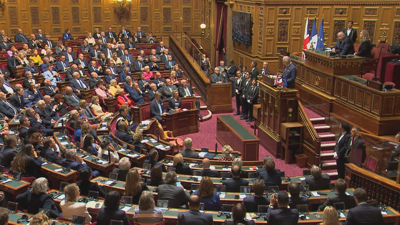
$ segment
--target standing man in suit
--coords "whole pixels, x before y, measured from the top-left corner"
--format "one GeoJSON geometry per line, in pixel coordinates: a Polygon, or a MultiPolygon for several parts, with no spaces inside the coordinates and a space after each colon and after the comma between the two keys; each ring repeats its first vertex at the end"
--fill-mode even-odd
{"type": "Polygon", "coordinates": [[[258,174],[258,179],[263,179],[265,183],[265,187],[267,191],[269,187],[270,186],[278,186],[280,185],[282,181],[281,179],[280,170],[279,169],[275,169],[275,164],[274,160],[270,157],[266,159],[264,159],[264,168],[266,169],[260,170],[260,172],[258,174]]]}
{"type": "MultiPolygon", "coordinates": [[[[219,175],[218,171],[214,170],[212,170],[210,169],[211,163],[209,159],[208,158],[204,158],[202,161],[203,170],[202,171],[202,176],[205,177],[203,176],[214,177],[219,177],[219,175]]],[[[254,182],[253,184],[253,192],[254,190],[254,182]]]]}
{"type": "Polygon", "coordinates": [[[366,201],[368,200],[367,192],[362,188],[357,188],[354,192],[354,196],[355,200],[358,205],[352,209],[349,210],[346,219],[345,225],[357,225],[361,224],[366,225],[372,225],[385,224],[383,218],[381,211],[378,207],[376,207],[368,205],[366,201]]]}
{"type": "Polygon", "coordinates": [[[314,164],[310,170],[312,176],[311,177],[307,177],[305,181],[309,186],[309,190],[312,191],[322,190],[329,189],[330,179],[329,175],[327,174],[322,174],[321,169],[317,166],[315,165],[314,164]]]}
{"type": "MultiPolygon", "coordinates": [[[[140,38],[145,38],[146,37],[144,32],[140,30],[142,29],[141,28],[140,25],[137,29],[137,35],[138,39],[140,40],[140,38]]],[[[139,41],[139,43],[141,42],[139,41]]]]}
{"type": "Polygon", "coordinates": [[[268,198],[264,196],[265,185],[264,181],[260,179],[253,180],[253,184],[252,189],[254,193],[254,196],[247,196],[243,199],[243,203],[246,208],[247,212],[258,212],[258,206],[261,205],[269,205],[270,201],[268,198]]]}
{"type": "MultiPolygon", "coordinates": [[[[182,97],[195,97],[195,95],[192,89],[192,88],[187,85],[187,81],[186,79],[182,79],[181,81],[181,85],[178,88],[179,96],[182,97]]],[[[202,115],[200,113],[200,103],[198,99],[196,97],[195,102],[196,107],[198,110],[199,118],[202,118],[202,115]]]]}
{"type": "Polygon", "coordinates": [[[256,104],[257,104],[259,94],[259,90],[257,85],[257,81],[254,79],[252,79],[252,85],[248,90],[246,94],[246,97],[248,105],[248,115],[247,124],[250,124],[253,120],[254,122],[253,111],[253,105],[256,104]]]}
{"type": "Polygon", "coordinates": [[[251,76],[249,72],[246,72],[246,76],[244,81],[243,79],[241,82],[241,86],[238,90],[240,94],[241,92],[241,98],[242,114],[240,118],[240,120],[247,120],[248,118],[248,109],[249,105],[246,96],[246,94],[250,87],[252,82],[251,81],[251,76]]]}
{"type": "Polygon", "coordinates": [[[106,32],[106,35],[108,39],[115,39],[117,37],[116,33],[112,31],[112,27],[109,27],[108,30],[108,32],[106,32]]]}
{"type": "Polygon", "coordinates": [[[184,142],[183,140],[183,145],[185,146],[185,150],[180,151],[179,154],[180,152],[182,156],[188,158],[199,158],[198,154],[192,150],[192,139],[190,138],[185,138],[184,142]]]}
{"type": "Polygon", "coordinates": [[[16,108],[18,112],[22,109],[26,107],[24,107],[25,104],[23,96],[24,92],[23,88],[21,87],[16,87],[16,89],[15,93],[10,99],[10,103],[16,108]]]}
{"type": "Polygon", "coordinates": [[[270,209],[269,209],[266,217],[267,219],[268,224],[275,225],[290,225],[297,224],[299,216],[297,209],[292,209],[288,208],[289,202],[289,197],[287,193],[288,192],[279,192],[276,200],[275,195],[271,195],[270,204],[270,209]],[[274,205],[275,206],[279,207],[276,209],[274,209],[274,205]]]}
{"type": "Polygon", "coordinates": [[[27,36],[24,35],[22,29],[18,29],[18,32],[15,36],[15,42],[21,42],[28,43],[28,39],[27,36]]]}
{"type": "Polygon", "coordinates": [[[247,180],[240,178],[241,172],[240,167],[235,165],[231,169],[232,178],[228,179],[223,181],[222,184],[226,186],[226,191],[229,192],[240,192],[240,186],[248,186],[249,184],[248,180],[247,180]]]}
{"type": "Polygon", "coordinates": [[[166,114],[165,106],[162,100],[161,99],[161,93],[156,91],[154,99],[151,101],[150,106],[150,110],[151,118],[155,118],[159,121],[158,122],[162,123],[162,118],[161,116],[166,114]]]}
{"type": "Polygon", "coordinates": [[[261,71],[261,74],[264,75],[269,75],[270,73],[270,72],[267,67],[268,66],[268,62],[263,62],[263,67],[261,71]]]}
{"type": "Polygon", "coordinates": [[[284,71],[282,75],[283,88],[295,88],[295,79],[297,74],[297,70],[293,63],[292,64],[291,60],[289,56],[284,56],[283,59],[283,63],[285,67],[284,71]]]}
{"type": "Polygon", "coordinates": [[[340,31],[337,35],[337,39],[338,39],[336,44],[332,49],[333,52],[338,52],[340,56],[341,55],[345,55],[354,54],[355,52],[354,48],[354,44],[350,39],[350,38],[345,36],[344,32],[340,31]]]}
{"type": "Polygon", "coordinates": [[[251,65],[251,69],[252,68],[250,72],[251,74],[251,79],[256,79],[257,81],[257,77],[259,74],[259,70],[257,68],[257,63],[256,61],[252,61],[251,65]]]}
{"type": "Polygon", "coordinates": [[[213,221],[213,216],[210,214],[205,213],[201,213],[199,210],[201,205],[199,196],[195,195],[193,195],[189,198],[188,207],[189,205],[189,209],[187,212],[179,213],[177,217],[178,217],[178,225],[186,225],[190,224],[195,225],[206,224],[210,225],[214,224],[213,221]]]}
{"type": "Polygon", "coordinates": [[[357,30],[352,28],[353,24],[353,22],[351,19],[348,23],[348,28],[343,29],[343,34],[344,32],[345,37],[347,37],[351,40],[353,44],[356,42],[357,36],[357,30]]]}
{"type": "MultiPolygon", "coordinates": [[[[352,139],[351,146],[346,154],[345,153],[346,160],[349,164],[350,160],[350,158],[352,154],[351,152],[354,151],[361,151],[361,162],[357,165],[361,167],[361,166],[364,162],[366,158],[366,149],[365,142],[361,136],[359,132],[361,131],[361,128],[357,126],[354,126],[351,130],[351,135],[352,139]]],[[[396,142],[396,136],[397,138],[398,143],[400,139],[400,135],[399,137],[400,132],[395,136],[395,140],[396,142]]],[[[390,162],[392,160],[389,158],[388,162],[390,162]]],[[[387,168],[388,170],[390,169],[388,168],[387,168]]],[[[396,167],[397,169],[397,164],[396,167]]]]}
{"type": "Polygon", "coordinates": [[[334,204],[335,203],[344,202],[345,207],[346,209],[350,209],[357,206],[356,202],[354,197],[346,194],[347,184],[345,180],[340,178],[336,180],[335,185],[336,193],[337,195],[333,197],[328,198],[318,209],[319,211],[323,211],[324,210],[326,206],[333,206],[334,204]]]}
{"type": "Polygon", "coordinates": [[[338,177],[344,179],[345,177],[345,164],[347,161],[345,155],[349,150],[351,148],[351,144],[352,140],[350,132],[351,132],[351,127],[349,123],[343,120],[339,126],[341,130],[337,140],[336,139],[336,144],[334,148],[334,159],[336,159],[338,177]]]}
{"type": "Polygon", "coordinates": [[[240,110],[241,104],[241,91],[239,91],[242,83],[244,81],[241,78],[241,73],[239,69],[237,72],[236,70],[236,77],[234,81],[233,82],[233,86],[235,94],[236,104],[236,114],[235,112],[234,116],[238,115],[241,115],[241,108],[240,110]]]}

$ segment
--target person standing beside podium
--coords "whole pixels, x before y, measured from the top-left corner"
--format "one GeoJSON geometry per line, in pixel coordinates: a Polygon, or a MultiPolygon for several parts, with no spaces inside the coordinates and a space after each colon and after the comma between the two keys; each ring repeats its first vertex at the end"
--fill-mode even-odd
{"type": "Polygon", "coordinates": [[[283,88],[295,88],[295,79],[297,74],[297,70],[293,63],[292,64],[291,60],[289,56],[284,56],[283,59],[283,63],[285,67],[284,71],[282,75],[283,88]]]}

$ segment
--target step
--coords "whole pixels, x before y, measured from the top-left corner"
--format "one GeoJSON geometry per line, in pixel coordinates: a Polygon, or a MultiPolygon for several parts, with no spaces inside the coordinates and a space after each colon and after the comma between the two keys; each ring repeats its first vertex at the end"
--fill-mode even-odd
{"type": "Polygon", "coordinates": [[[331,126],[324,124],[313,124],[314,128],[315,129],[317,133],[326,133],[330,132],[330,130],[331,126]]]}
{"type": "Polygon", "coordinates": [[[330,170],[335,169],[337,168],[336,161],[323,161],[322,164],[322,168],[320,169],[325,170],[330,170]]]}
{"type": "Polygon", "coordinates": [[[336,144],[336,142],[332,142],[324,143],[326,142],[321,142],[321,149],[323,147],[327,148],[325,147],[334,147],[336,144]]]}
{"type": "Polygon", "coordinates": [[[206,105],[202,105],[201,104],[200,109],[207,109],[207,106],[206,105]]]}
{"type": "Polygon", "coordinates": [[[320,154],[320,160],[333,160],[334,154],[333,152],[324,152],[320,154]]]}
{"type": "Polygon", "coordinates": [[[324,133],[320,133],[322,134],[318,133],[318,136],[321,138],[333,138],[331,137],[335,138],[335,134],[328,132],[324,133]]]}
{"type": "Polygon", "coordinates": [[[326,173],[330,176],[331,182],[333,180],[337,180],[338,178],[338,173],[336,172],[330,172],[326,173]]]}
{"type": "Polygon", "coordinates": [[[202,118],[198,120],[202,122],[207,120],[211,119],[212,115],[212,112],[209,110],[200,110],[200,114],[202,115],[202,118]]]}
{"type": "Polygon", "coordinates": [[[325,118],[323,117],[318,117],[316,118],[310,118],[310,122],[311,120],[312,124],[316,125],[314,124],[321,124],[325,123],[325,118]]]}

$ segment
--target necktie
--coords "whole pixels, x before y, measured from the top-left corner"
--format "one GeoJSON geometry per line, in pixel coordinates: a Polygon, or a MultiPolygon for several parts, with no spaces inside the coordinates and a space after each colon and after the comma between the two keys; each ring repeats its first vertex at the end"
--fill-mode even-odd
{"type": "Polygon", "coordinates": [[[51,41],[48,41],[48,44],[49,48],[53,48],[52,47],[51,41]]]}
{"type": "Polygon", "coordinates": [[[73,61],[72,55],[68,53],[69,62],[73,61]]]}
{"type": "Polygon", "coordinates": [[[105,37],[101,38],[103,39],[103,43],[106,43],[106,41],[105,37]]]}
{"type": "Polygon", "coordinates": [[[80,59],[81,63],[81,66],[84,67],[85,67],[85,65],[83,61],[81,60],[80,59]]]}
{"type": "Polygon", "coordinates": [[[52,86],[48,87],[50,88],[53,93],[54,91],[54,90],[52,86]]]}
{"type": "Polygon", "coordinates": [[[188,87],[186,87],[186,96],[190,96],[190,93],[188,87]]]}
{"type": "Polygon", "coordinates": [[[64,72],[65,70],[65,66],[64,62],[61,62],[61,63],[63,67],[64,72]]]}
{"type": "Polygon", "coordinates": [[[141,62],[138,62],[140,69],[142,68],[141,62]]]}
{"type": "Polygon", "coordinates": [[[111,58],[112,54],[110,49],[108,49],[108,58],[111,58]]]}
{"type": "Polygon", "coordinates": [[[116,74],[115,73],[112,67],[110,67],[112,74],[116,74]]]}
{"type": "Polygon", "coordinates": [[[172,62],[170,60],[169,63],[170,69],[172,66],[172,62]]]}
{"type": "Polygon", "coordinates": [[[127,34],[125,30],[124,33],[125,38],[127,38],[127,34]]]}
{"type": "Polygon", "coordinates": [[[5,49],[8,49],[8,47],[7,43],[4,43],[5,47],[5,49]]]}
{"type": "Polygon", "coordinates": [[[97,58],[97,51],[95,51],[95,58],[97,58]]]}
{"type": "Polygon", "coordinates": [[[139,32],[139,38],[142,38],[141,32],[139,32]]]}
{"type": "Polygon", "coordinates": [[[129,62],[130,65],[131,63],[129,56],[127,56],[127,58],[129,62]]]}
{"type": "Polygon", "coordinates": [[[79,103],[79,100],[74,96],[76,95],[72,94],[73,99],[77,102],[79,103]]]}
{"type": "Polygon", "coordinates": [[[160,112],[161,115],[163,113],[162,110],[160,102],[158,102],[158,105],[160,112]]]}
{"type": "Polygon", "coordinates": [[[23,41],[27,42],[26,38],[22,35],[20,36],[25,40],[23,41]]]}

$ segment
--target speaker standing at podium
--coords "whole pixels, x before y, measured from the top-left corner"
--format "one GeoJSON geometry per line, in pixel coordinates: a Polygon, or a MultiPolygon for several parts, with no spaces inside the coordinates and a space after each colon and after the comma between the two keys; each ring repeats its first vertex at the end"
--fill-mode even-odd
{"type": "Polygon", "coordinates": [[[295,88],[295,79],[297,72],[297,70],[293,63],[291,63],[291,58],[290,60],[289,56],[284,56],[283,59],[283,63],[285,66],[285,68],[283,74],[282,73],[283,88],[287,87],[288,88],[295,88]]]}

